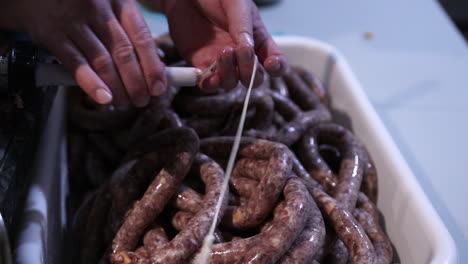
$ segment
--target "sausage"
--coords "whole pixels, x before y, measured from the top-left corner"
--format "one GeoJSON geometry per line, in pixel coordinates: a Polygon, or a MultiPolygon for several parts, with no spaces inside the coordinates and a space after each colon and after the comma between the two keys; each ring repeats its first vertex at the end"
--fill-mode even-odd
{"type": "Polygon", "coordinates": [[[327,109],[323,105],[319,105],[315,110],[312,110],[302,113],[298,116],[292,120],[285,126],[279,130],[271,139],[271,140],[280,142],[286,145],[290,146],[297,142],[300,138],[302,134],[306,129],[322,122],[325,122],[331,120],[331,115],[327,109]]]}
{"type": "Polygon", "coordinates": [[[251,98],[249,104],[249,108],[255,109],[255,115],[246,123],[246,127],[253,129],[258,129],[263,130],[267,129],[272,125],[274,110],[274,105],[273,101],[271,97],[265,93],[255,93],[260,89],[256,89],[251,98]]]}
{"type": "Polygon", "coordinates": [[[67,149],[68,165],[68,177],[70,189],[70,193],[81,193],[86,191],[89,187],[89,181],[87,181],[86,177],[83,177],[84,173],[83,167],[82,165],[87,147],[87,142],[86,137],[79,133],[68,133],[68,145],[67,149]]]}
{"type": "Polygon", "coordinates": [[[279,113],[275,111],[273,114],[273,124],[277,129],[282,127],[286,125],[287,123],[287,122],[283,116],[279,113]]]}
{"type": "MultiPolygon", "coordinates": [[[[292,160],[288,148],[282,144],[272,142],[263,140],[257,140],[242,138],[239,150],[239,157],[259,159],[268,161],[266,169],[263,175],[257,176],[260,180],[257,191],[257,195],[250,197],[244,206],[236,206],[227,211],[223,220],[223,224],[239,229],[247,229],[255,227],[265,219],[279,197],[292,168],[292,160]],[[268,177],[263,176],[268,175],[268,177]]],[[[201,142],[201,151],[211,156],[228,155],[233,141],[232,137],[205,138],[201,142]]]]}
{"type": "Polygon", "coordinates": [[[216,136],[223,127],[224,123],[225,122],[223,117],[219,118],[213,118],[193,117],[189,117],[191,118],[186,118],[182,120],[182,123],[186,126],[192,128],[196,131],[200,138],[202,138],[212,136],[216,136]]]}
{"type": "Polygon", "coordinates": [[[345,207],[348,211],[352,211],[355,206],[363,175],[364,170],[363,147],[357,139],[352,134],[349,130],[339,125],[331,123],[323,123],[317,125],[310,130],[310,134],[306,134],[301,145],[300,153],[304,163],[310,174],[314,176],[319,182],[325,186],[327,190],[331,190],[332,196],[341,203],[343,203],[345,207]],[[336,181],[326,162],[321,157],[318,151],[318,146],[322,144],[327,144],[335,147],[339,150],[341,158],[340,167],[336,181]]]}
{"type": "Polygon", "coordinates": [[[364,171],[362,183],[360,191],[361,190],[373,203],[377,203],[378,191],[378,182],[377,171],[373,161],[367,150],[364,147],[363,151],[364,167],[364,171]]]}
{"type": "Polygon", "coordinates": [[[107,163],[114,166],[118,164],[123,154],[112,142],[108,137],[103,135],[104,134],[93,132],[87,133],[87,138],[91,146],[93,146],[107,163]]]}
{"type": "Polygon", "coordinates": [[[193,218],[194,214],[194,213],[189,212],[185,211],[179,211],[175,213],[171,220],[172,226],[178,231],[180,231],[184,229],[188,226],[189,221],[193,218]]]}
{"type": "Polygon", "coordinates": [[[317,108],[318,105],[322,105],[319,96],[315,94],[311,88],[307,84],[299,75],[295,70],[291,69],[283,77],[289,89],[289,93],[292,100],[302,109],[306,111],[317,108]]]}
{"type": "Polygon", "coordinates": [[[174,193],[189,170],[198,148],[198,138],[192,129],[178,128],[163,131],[150,137],[144,142],[137,146],[132,155],[137,155],[142,153],[153,152],[163,149],[169,150],[164,156],[173,158],[170,162],[166,162],[162,169],[154,179],[141,199],[135,203],[133,207],[127,214],[122,225],[113,240],[112,245],[112,251],[113,257],[111,258],[113,263],[120,263],[116,260],[121,258],[121,252],[134,250],[140,237],[149,224],[157,217],[174,193]]]}
{"type": "Polygon", "coordinates": [[[311,203],[310,213],[306,224],[304,228],[301,233],[293,244],[289,249],[283,256],[278,263],[286,264],[287,263],[293,263],[297,264],[302,263],[310,263],[314,258],[319,249],[324,245],[325,241],[325,225],[320,211],[313,199],[311,203]]]}
{"type": "MultiPolygon", "coordinates": [[[[195,213],[188,212],[184,211],[177,211],[172,218],[171,222],[173,226],[176,230],[181,231],[188,227],[191,219],[194,217],[195,213]]],[[[222,233],[217,229],[216,228],[213,234],[214,236],[214,243],[220,243],[224,241],[224,239],[222,233]]]]}
{"type": "Polygon", "coordinates": [[[301,180],[296,177],[293,177],[288,179],[283,191],[285,199],[279,204],[280,208],[274,212],[273,222],[270,228],[261,233],[248,238],[235,240],[234,241],[213,245],[211,254],[210,263],[275,263],[291,245],[300,232],[304,228],[311,206],[312,200],[301,180]]]}
{"type": "Polygon", "coordinates": [[[168,109],[164,111],[164,113],[163,117],[161,121],[162,122],[161,125],[162,129],[177,128],[182,127],[183,125],[182,121],[176,112],[172,110],[168,109]]]}
{"type": "Polygon", "coordinates": [[[108,183],[102,187],[96,195],[96,198],[94,199],[92,207],[88,215],[86,226],[86,230],[85,234],[87,234],[84,238],[83,242],[81,243],[82,247],[80,255],[80,263],[94,263],[98,262],[106,247],[103,239],[102,238],[104,234],[104,229],[106,222],[106,218],[112,198],[111,185],[108,183]]]}
{"type": "Polygon", "coordinates": [[[162,120],[164,116],[163,111],[158,111],[154,112],[148,108],[141,113],[133,124],[128,133],[125,139],[125,148],[127,149],[134,144],[146,138],[150,135],[156,132],[158,127],[162,120]]]}
{"type": "Polygon", "coordinates": [[[134,159],[130,159],[122,164],[119,168],[115,170],[111,177],[111,181],[113,196],[107,220],[108,224],[105,233],[105,240],[111,242],[121,225],[125,214],[127,211],[137,199],[141,197],[151,180],[151,174],[153,169],[158,171],[162,165],[154,156],[146,155],[138,161],[134,159]]]}
{"type": "Polygon", "coordinates": [[[84,92],[77,88],[75,89],[71,89],[70,96],[69,118],[74,126],[86,131],[112,131],[112,130],[126,127],[134,119],[138,112],[136,108],[129,107],[123,108],[118,108],[110,106],[106,106],[105,109],[96,109],[97,105],[93,105],[94,109],[85,106],[84,100],[86,96],[84,92]]]}
{"type": "Polygon", "coordinates": [[[283,115],[287,123],[273,134],[258,130],[250,130],[244,134],[248,136],[257,138],[268,139],[273,141],[280,142],[288,146],[292,145],[299,140],[303,133],[307,128],[319,123],[331,120],[331,114],[325,106],[321,104],[317,104],[314,109],[304,112],[294,104],[291,100],[276,93],[271,93],[275,106],[275,111],[283,115]]]}
{"type": "Polygon", "coordinates": [[[73,257],[71,258],[75,261],[72,263],[78,263],[80,254],[80,250],[83,246],[84,241],[86,238],[86,230],[88,221],[88,217],[93,207],[95,199],[98,193],[99,192],[95,191],[91,193],[86,195],[83,201],[73,217],[73,221],[71,227],[71,244],[73,257]]]}
{"type": "Polygon", "coordinates": [[[323,104],[328,105],[329,103],[329,96],[321,81],[311,72],[304,69],[300,67],[294,67],[293,65],[292,69],[298,73],[298,74],[302,79],[314,93],[316,95],[320,98],[320,100],[323,104]]]}
{"type": "Polygon", "coordinates": [[[374,263],[375,255],[374,247],[361,226],[357,222],[349,211],[345,207],[341,205],[334,199],[328,195],[323,191],[319,189],[313,189],[313,196],[322,212],[327,218],[329,220],[338,236],[345,245],[352,258],[353,262],[359,264],[370,263],[374,263]]]}
{"type": "MultiPolygon", "coordinates": [[[[196,159],[195,166],[199,167],[200,175],[206,186],[203,206],[189,222],[187,227],[177,234],[170,243],[153,254],[151,258],[151,263],[181,263],[189,257],[200,247],[205,236],[208,232],[215,215],[215,206],[221,194],[222,184],[224,173],[220,166],[211,159],[204,155],[199,154],[196,159]]],[[[223,202],[219,212],[221,217],[227,204],[227,195],[223,198],[223,202]]]]}
{"type": "Polygon", "coordinates": [[[370,239],[375,249],[376,255],[375,264],[385,264],[392,263],[393,257],[393,252],[391,242],[382,230],[379,225],[379,217],[378,212],[375,206],[369,198],[364,194],[360,192],[358,200],[357,207],[353,214],[364,230],[370,239]]]}
{"type": "Polygon", "coordinates": [[[321,156],[319,150],[319,141],[318,143],[316,137],[317,130],[310,129],[305,132],[302,138],[298,148],[299,157],[307,170],[315,179],[329,191],[335,188],[337,183],[337,177],[334,173],[329,167],[325,160],[321,156]]]}
{"type": "Polygon", "coordinates": [[[325,262],[324,260],[325,263],[336,264],[346,264],[351,262],[352,261],[349,254],[347,249],[343,242],[341,240],[337,239],[332,244],[330,251],[326,257],[325,262]]]}
{"type": "Polygon", "coordinates": [[[244,89],[240,86],[239,86],[229,91],[220,93],[213,95],[209,95],[201,96],[190,94],[185,90],[177,94],[174,100],[174,106],[177,112],[182,115],[190,115],[195,114],[199,116],[206,117],[218,117],[223,116],[229,113],[232,109],[235,104],[242,100],[245,93],[244,89]]]}
{"type": "Polygon", "coordinates": [[[235,175],[239,174],[238,170],[236,165],[233,172],[233,178],[232,176],[231,179],[232,186],[236,193],[240,196],[247,198],[251,197],[251,196],[256,194],[259,182],[245,177],[239,176],[234,176],[235,175]]]}
{"type": "Polygon", "coordinates": [[[88,179],[92,186],[97,187],[104,183],[108,176],[107,172],[108,168],[100,158],[100,156],[95,153],[91,151],[87,151],[83,160],[85,173],[88,179]]]}
{"type": "Polygon", "coordinates": [[[126,146],[130,146],[135,143],[146,138],[157,131],[164,119],[167,118],[167,111],[171,111],[169,109],[173,100],[173,99],[178,91],[178,88],[169,85],[163,95],[156,97],[152,97],[148,105],[133,124],[132,128],[130,130],[126,140],[126,146]]]}
{"type": "Polygon", "coordinates": [[[273,91],[281,95],[282,96],[287,97],[289,96],[289,92],[288,87],[282,77],[279,77],[275,78],[271,78],[270,82],[271,88],[273,91]]]}
{"type": "Polygon", "coordinates": [[[192,213],[196,213],[202,207],[203,201],[203,197],[197,192],[188,186],[182,185],[177,193],[177,194],[171,203],[173,206],[180,210],[192,213]]]}
{"type": "MultiPolygon", "coordinates": [[[[165,246],[169,243],[169,240],[165,231],[163,227],[158,223],[156,223],[156,224],[152,226],[150,230],[144,235],[143,239],[144,249],[146,250],[146,254],[144,254],[145,259],[146,258],[150,257],[151,252],[157,251],[165,246]]],[[[134,253],[138,254],[138,250],[134,253]]]]}

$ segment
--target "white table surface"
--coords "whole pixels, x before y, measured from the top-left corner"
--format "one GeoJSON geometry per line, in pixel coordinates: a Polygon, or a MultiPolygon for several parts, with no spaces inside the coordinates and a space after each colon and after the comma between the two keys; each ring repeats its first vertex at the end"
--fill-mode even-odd
{"type": "MultiPolygon", "coordinates": [[[[333,45],[345,56],[378,113],[430,200],[452,235],[457,245],[460,263],[468,263],[468,171],[468,117],[468,47],[464,40],[436,1],[422,0],[405,0],[383,1],[361,0],[348,1],[326,0],[315,1],[307,0],[283,0],[280,4],[262,9],[261,13],[265,23],[273,34],[299,35],[320,39],[333,45]],[[369,40],[364,38],[364,32],[371,32],[374,37],[369,40]]],[[[164,17],[143,11],[154,34],[168,31],[164,17]]]]}

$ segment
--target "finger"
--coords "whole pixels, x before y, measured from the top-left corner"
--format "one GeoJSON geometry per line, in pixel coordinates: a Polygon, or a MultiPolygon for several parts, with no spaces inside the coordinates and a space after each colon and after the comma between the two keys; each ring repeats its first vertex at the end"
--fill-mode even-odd
{"type": "Polygon", "coordinates": [[[93,30],[104,44],[109,51],[113,59],[131,102],[138,107],[142,107],[148,104],[150,99],[149,94],[144,76],[140,66],[132,44],[118,21],[113,14],[105,13],[106,11],[101,11],[101,15],[94,16],[95,19],[91,25],[93,30]]]}
{"type": "Polygon", "coordinates": [[[126,92],[117,70],[114,64],[111,56],[100,40],[99,40],[88,26],[85,25],[81,26],[74,26],[69,37],[84,55],[97,75],[102,79],[111,90],[113,97],[113,104],[120,106],[127,106],[129,103],[129,99],[126,92]]]}
{"type": "MultiPolygon", "coordinates": [[[[253,86],[254,88],[258,87],[263,83],[265,76],[265,72],[262,66],[259,64],[256,70],[256,73],[254,82],[253,86]]],[[[249,81],[250,83],[250,80],[249,81]]]]}
{"type": "Polygon", "coordinates": [[[136,50],[140,64],[144,74],[147,86],[149,89],[151,95],[158,96],[164,93],[167,83],[165,76],[165,67],[158,56],[156,47],[150,31],[143,17],[134,1],[116,1],[122,4],[116,4],[115,9],[123,28],[127,33],[132,43],[136,50]]]}
{"type": "Polygon", "coordinates": [[[221,3],[227,17],[229,32],[235,43],[237,44],[235,52],[238,63],[240,79],[244,86],[248,85],[251,76],[254,59],[254,49],[252,15],[252,0],[222,0],[221,3]]]}
{"type": "Polygon", "coordinates": [[[253,38],[252,40],[253,33],[252,6],[253,4],[251,0],[221,0],[221,4],[226,14],[228,22],[228,26],[230,34],[234,41],[238,46],[248,46],[253,47],[253,38]]]}
{"type": "Polygon", "coordinates": [[[59,58],[64,65],[73,75],[79,86],[95,101],[100,104],[109,104],[112,100],[112,96],[111,92],[104,82],[99,77],[93,70],[87,62],[85,58],[73,44],[69,39],[50,39],[50,45],[47,45],[51,51],[53,53],[59,58]]]}
{"type": "Polygon", "coordinates": [[[226,46],[220,53],[218,57],[218,61],[217,66],[218,64],[217,72],[219,76],[220,80],[221,87],[228,90],[232,89],[236,87],[238,82],[236,66],[236,61],[233,47],[226,46]]]}
{"type": "Polygon", "coordinates": [[[260,62],[262,63],[268,73],[273,77],[278,77],[284,74],[287,70],[288,66],[286,57],[282,51],[279,48],[267,30],[262,21],[257,10],[255,6],[255,11],[254,20],[256,21],[254,24],[254,30],[255,50],[260,62]]]}
{"type": "Polygon", "coordinates": [[[202,80],[201,83],[202,90],[208,93],[215,93],[220,87],[220,79],[218,74],[213,73],[202,80]]]}
{"type": "MultiPolygon", "coordinates": [[[[251,79],[255,56],[253,52],[253,50],[246,58],[242,55],[240,55],[244,52],[242,51],[243,47],[239,48],[236,48],[235,52],[236,54],[237,65],[239,77],[242,84],[247,88],[249,84],[251,79]]],[[[254,87],[258,87],[256,86],[254,85],[254,87]]],[[[255,70],[258,70],[258,66],[257,69],[255,70]]]]}

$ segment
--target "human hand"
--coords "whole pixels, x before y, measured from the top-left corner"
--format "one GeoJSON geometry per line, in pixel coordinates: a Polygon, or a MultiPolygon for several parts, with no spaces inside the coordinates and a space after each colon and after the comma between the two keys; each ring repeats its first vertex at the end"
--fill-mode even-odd
{"type": "Polygon", "coordinates": [[[256,53],[259,60],[254,87],[258,86],[262,83],[265,69],[273,78],[282,75],[288,67],[285,56],[274,42],[263,23],[255,4],[250,0],[190,0],[176,1],[171,0],[165,1],[164,11],[169,21],[170,31],[176,45],[182,56],[197,68],[205,69],[216,60],[216,70],[206,76],[201,83],[202,90],[214,91],[220,88],[230,89],[235,87],[239,80],[246,86],[249,84],[256,53]]]}
{"type": "Polygon", "coordinates": [[[156,53],[156,48],[150,32],[134,0],[24,0],[18,2],[17,11],[22,15],[18,16],[24,21],[19,27],[28,32],[37,41],[55,54],[72,74],[81,88],[97,102],[103,104],[112,103],[116,105],[126,105],[130,103],[139,107],[145,106],[149,102],[150,96],[157,96],[162,94],[166,88],[165,67],[156,53]]]}

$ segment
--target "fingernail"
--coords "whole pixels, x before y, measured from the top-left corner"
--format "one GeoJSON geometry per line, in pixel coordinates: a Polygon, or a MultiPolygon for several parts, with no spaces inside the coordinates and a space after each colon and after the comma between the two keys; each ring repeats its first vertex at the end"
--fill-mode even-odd
{"type": "Polygon", "coordinates": [[[254,46],[254,43],[252,38],[250,34],[246,32],[242,32],[244,33],[241,33],[241,38],[243,39],[244,43],[245,43],[252,47],[254,46]]]}
{"type": "Polygon", "coordinates": [[[162,81],[158,80],[154,83],[154,84],[151,89],[151,94],[154,96],[159,96],[163,94],[165,90],[165,86],[162,81]]]}
{"type": "Polygon", "coordinates": [[[112,96],[107,90],[103,88],[100,88],[96,90],[96,101],[100,104],[107,104],[111,102],[112,100],[112,96]]]}
{"type": "Polygon", "coordinates": [[[242,63],[248,63],[252,62],[254,55],[252,48],[245,46],[243,47],[242,47],[239,53],[240,53],[239,60],[242,63]]]}
{"type": "Polygon", "coordinates": [[[135,98],[133,101],[134,105],[137,107],[142,107],[146,106],[149,102],[150,98],[147,96],[142,96],[135,98]]]}

